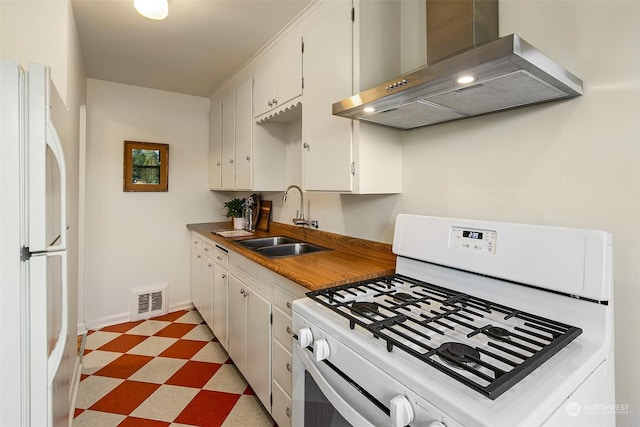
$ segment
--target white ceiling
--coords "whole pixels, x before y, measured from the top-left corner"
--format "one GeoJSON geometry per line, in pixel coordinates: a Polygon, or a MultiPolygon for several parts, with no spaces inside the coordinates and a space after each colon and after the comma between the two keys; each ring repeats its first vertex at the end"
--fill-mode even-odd
{"type": "Polygon", "coordinates": [[[162,21],[153,21],[139,15],[133,8],[133,0],[71,0],[88,77],[98,79],[181,93],[208,97],[301,11],[312,0],[169,0],[169,17],[162,21]]]}

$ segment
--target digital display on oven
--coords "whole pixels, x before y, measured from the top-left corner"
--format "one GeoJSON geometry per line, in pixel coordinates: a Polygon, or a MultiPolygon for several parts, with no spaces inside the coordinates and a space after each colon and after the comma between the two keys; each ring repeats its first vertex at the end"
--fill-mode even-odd
{"type": "Polygon", "coordinates": [[[463,237],[469,238],[472,239],[477,239],[482,240],[483,238],[483,233],[478,231],[463,230],[462,233],[463,237]]]}
{"type": "Polygon", "coordinates": [[[452,226],[450,229],[449,242],[449,247],[456,249],[467,250],[487,254],[495,254],[496,248],[497,233],[495,230],[475,229],[452,226]]]}

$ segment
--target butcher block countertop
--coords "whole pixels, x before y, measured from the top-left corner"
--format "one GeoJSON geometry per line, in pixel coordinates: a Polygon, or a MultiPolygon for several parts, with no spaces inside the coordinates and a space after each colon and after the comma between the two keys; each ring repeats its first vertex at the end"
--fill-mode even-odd
{"type": "Polygon", "coordinates": [[[188,224],[187,228],[305,287],[310,290],[318,290],[395,273],[396,256],[392,252],[390,244],[383,243],[341,235],[333,233],[275,222],[271,222],[268,232],[256,230],[251,237],[225,238],[215,233],[215,231],[232,230],[232,222],[210,223],[188,224]],[[286,236],[324,247],[333,250],[310,253],[293,257],[273,259],[265,257],[238,244],[239,240],[270,236],[286,236]]]}

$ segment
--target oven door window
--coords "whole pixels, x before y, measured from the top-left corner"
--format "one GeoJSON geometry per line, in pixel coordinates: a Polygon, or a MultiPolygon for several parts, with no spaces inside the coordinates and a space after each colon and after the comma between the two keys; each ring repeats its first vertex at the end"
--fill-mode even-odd
{"type": "Polygon", "coordinates": [[[304,425],[306,427],[349,427],[351,426],[333,406],[322,392],[309,372],[305,370],[304,425]]]}
{"type": "Polygon", "coordinates": [[[389,408],[382,402],[388,402],[392,395],[386,396],[390,391],[372,390],[363,384],[358,384],[357,380],[348,376],[353,372],[346,373],[327,361],[317,362],[310,357],[310,350],[294,346],[293,394],[292,398],[294,411],[293,425],[316,426],[364,426],[371,427],[385,425],[390,425],[389,408]],[[374,397],[370,392],[380,397],[374,397]]]}

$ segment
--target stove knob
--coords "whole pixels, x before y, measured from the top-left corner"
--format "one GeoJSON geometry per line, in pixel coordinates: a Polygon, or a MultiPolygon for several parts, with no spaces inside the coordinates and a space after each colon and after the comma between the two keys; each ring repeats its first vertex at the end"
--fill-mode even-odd
{"type": "Polygon", "coordinates": [[[314,342],[313,347],[314,354],[315,360],[319,362],[328,358],[330,354],[329,342],[325,339],[321,339],[314,342]]]}
{"type": "Polygon", "coordinates": [[[298,342],[301,348],[304,348],[310,346],[313,342],[313,336],[312,331],[308,328],[305,327],[300,329],[297,334],[298,338],[298,342]]]}
{"type": "Polygon", "coordinates": [[[406,426],[413,421],[414,416],[412,408],[409,401],[405,396],[401,395],[397,395],[391,399],[390,406],[390,412],[391,422],[394,427],[402,427],[406,426]]]}

